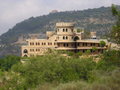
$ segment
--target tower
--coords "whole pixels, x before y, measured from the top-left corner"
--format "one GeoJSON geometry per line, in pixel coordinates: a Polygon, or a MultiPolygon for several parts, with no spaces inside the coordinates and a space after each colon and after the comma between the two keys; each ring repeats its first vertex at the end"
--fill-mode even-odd
{"type": "Polygon", "coordinates": [[[74,33],[75,35],[74,30],[74,25],[75,27],[74,23],[70,23],[60,22],[62,23],[57,23],[56,26],[57,32],[56,30],[57,36],[57,41],[58,49],[59,49],[62,50],[60,49],[64,50],[65,49],[72,50],[74,46],[74,33]]]}
{"type": "Polygon", "coordinates": [[[57,31],[58,41],[73,41],[74,31],[74,23],[67,23],[63,22],[65,23],[61,22],[63,23],[57,23],[56,25],[57,31]]]}

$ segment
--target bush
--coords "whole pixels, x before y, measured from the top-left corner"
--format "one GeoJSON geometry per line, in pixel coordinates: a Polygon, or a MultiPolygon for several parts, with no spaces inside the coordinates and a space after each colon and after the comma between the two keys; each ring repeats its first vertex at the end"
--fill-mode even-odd
{"type": "Polygon", "coordinates": [[[109,70],[113,69],[117,67],[120,67],[120,51],[112,50],[108,50],[110,51],[107,51],[103,53],[103,57],[102,60],[99,61],[97,65],[97,68],[104,70],[109,70]]]}
{"type": "Polygon", "coordinates": [[[30,62],[29,60],[25,65],[19,65],[21,64],[14,66],[13,70],[15,71],[13,72],[19,73],[23,76],[24,76],[26,82],[29,87],[34,87],[34,86],[39,84],[41,83],[45,83],[46,81],[46,83],[50,82],[48,83],[54,82],[65,83],[65,82],[81,80],[82,79],[87,81],[88,80],[88,76],[89,72],[93,70],[95,67],[95,62],[94,62],[90,59],[85,59],[81,60],[76,58],[72,59],[63,57],[58,55],[57,57],[56,57],[52,55],[46,55],[48,56],[44,56],[35,58],[31,58],[30,62]],[[18,68],[21,67],[25,69],[18,68]]]}
{"type": "Polygon", "coordinates": [[[105,41],[100,41],[100,46],[103,47],[106,45],[105,41]]]}
{"type": "Polygon", "coordinates": [[[4,70],[8,71],[13,65],[18,63],[19,61],[20,63],[20,57],[16,56],[7,56],[5,57],[0,59],[0,67],[3,71],[4,70]]]}
{"type": "MultiPolygon", "coordinates": [[[[104,55],[101,55],[101,60],[98,62],[97,63],[92,60],[92,58],[83,59],[81,58],[77,58],[73,56],[74,57],[67,58],[63,56],[59,55],[59,53],[57,52],[52,53],[54,54],[50,54],[42,56],[29,58],[29,61],[27,61],[23,64],[22,65],[18,60],[17,62],[16,64],[12,64],[11,66],[12,68],[7,72],[0,71],[0,77],[1,75],[0,84],[0,88],[8,90],[10,89],[15,90],[21,90],[32,89],[34,90],[37,86],[37,89],[43,90],[47,89],[48,90],[65,90],[67,89],[72,90],[76,89],[77,90],[101,90],[101,89],[105,90],[109,89],[114,90],[119,90],[120,75],[119,70],[120,72],[119,60],[120,62],[120,51],[116,51],[112,50],[111,51],[107,51],[102,54],[104,55]]],[[[11,61],[11,59],[12,58],[7,58],[6,56],[7,59],[11,61]]],[[[14,56],[12,59],[17,60],[14,56]]]]}

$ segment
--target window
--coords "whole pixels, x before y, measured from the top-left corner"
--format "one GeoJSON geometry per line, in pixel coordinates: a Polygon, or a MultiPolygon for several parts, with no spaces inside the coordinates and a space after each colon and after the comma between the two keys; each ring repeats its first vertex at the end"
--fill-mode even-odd
{"type": "Polygon", "coordinates": [[[70,45],[66,44],[67,47],[70,45]]]}
{"type": "Polygon", "coordinates": [[[91,45],[92,47],[92,42],[91,45]]]}
{"type": "Polygon", "coordinates": [[[80,37],[76,36],[74,37],[74,41],[76,41],[80,39],[78,38],[80,37]]]}
{"type": "Polygon", "coordinates": [[[37,44],[40,45],[40,43],[37,44]]]}
{"type": "Polygon", "coordinates": [[[68,47],[70,45],[68,43],[64,43],[63,45],[64,47],[68,47]]]}
{"type": "Polygon", "coordinates": [[[68,39],[68,36],[63,36],[64,41],[66,39],[68,39]]]}
{"type": "Polygon", "coordinates": [[[68,29],[66,29],[66,32],[68,32],[68,29]]]}
{"type": "Polygon", "coordinates": [[[63,29],[63,32],[65,32],[65,29],[63,29]]]}
{"type": "Polygon", "coordinates": [[[49,41],[48,45],[52,45],[51,41],[50,43],[49,41]]]}
{"type": "Polygon", "coordinates": [[[66,38],[67,39],[68,39],[67,35],[66,38]]]}
{"type": "Polygon", "coordinates": [[[31,52],[34,52],[34,49],[30,49],[31,52]]]}
{"type": "Polygon", "coordinates": [[[63,36],[63,39],[65,39],[65,36],[63,36]]]}
{"type": "Polygon", "coordinates": [[[32,43],[31,41],[30,45],[34,45],[33,41],[32,43]]]}
{"type": "Polygon", "coordinates": [[[24,57],[29,57],[26,55],[24,55],[24,57]]]}
{"type": "Polygon", "coordinates": [[[64,42],[63,46],[65,47],[66,45],[64,42]]]}
{"type": "Polygon", "coordinates": [[[28,53],[28,50],[26,49],[22,52],[27,53],[28,53]]]}

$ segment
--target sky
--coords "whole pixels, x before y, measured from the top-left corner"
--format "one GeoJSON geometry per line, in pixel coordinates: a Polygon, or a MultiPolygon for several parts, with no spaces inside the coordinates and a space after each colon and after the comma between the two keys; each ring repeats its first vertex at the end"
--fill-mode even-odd
{"type": "Polygon", "coordinates": [[[112,5],[110,4],[115,4],[120,5],[120,0],[0,0],[0,35],[6,32],[10,29],[15,25],[20,22],[33,16],[33,17],[40,16],[45,14],[49,14],[49,12],[53,10],[64,11],[78,10],[82,10],[90,8],[98,8],[103,6],[107,7],[112,5]]]}

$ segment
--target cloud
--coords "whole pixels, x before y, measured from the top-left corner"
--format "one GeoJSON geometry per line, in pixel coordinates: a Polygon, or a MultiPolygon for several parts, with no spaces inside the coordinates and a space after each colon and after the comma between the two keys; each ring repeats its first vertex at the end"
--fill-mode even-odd
{"type": "Polygon", "coordinates": [[[118,4],[120,5],[120,4],[119,0],[0,0],[0,34],[4,33],[5,32],[10,28],[11,28],[17,23],[32,16],[39,16],[45,14],[47,14],[52,10],[56,9],[60,11],[73,10],[81,10],[89,8],[94,8],[104,6],[109,6],[113,3],[118,4]]]}

